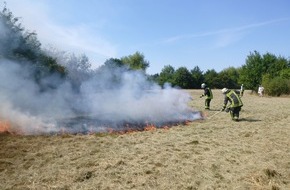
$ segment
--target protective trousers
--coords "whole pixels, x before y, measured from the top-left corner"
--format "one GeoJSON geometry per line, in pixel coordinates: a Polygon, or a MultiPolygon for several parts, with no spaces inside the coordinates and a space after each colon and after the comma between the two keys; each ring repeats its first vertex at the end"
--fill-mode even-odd
{"type": "Polygon", "coordinates": [[[211,99],[205,99],[205,109],[210,109],[210,105],[211,99]]]}
{"type": "Polygon", "coordinates": [[[241,109],[241,106],[237,107],[234,107],[230,108],[230,113],[232,120],[238,120],[239,118],[239,113],[241,109]]]}

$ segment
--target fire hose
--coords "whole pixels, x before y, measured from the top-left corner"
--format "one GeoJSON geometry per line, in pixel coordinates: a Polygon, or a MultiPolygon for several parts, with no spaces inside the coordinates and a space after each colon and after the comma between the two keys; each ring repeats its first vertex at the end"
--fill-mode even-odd
{"type": "Polygon", "coordinates": [[[219,111],[211,116],[207,118],[210,119],[222,112],[224,111],[222,110],[219,111]]]}

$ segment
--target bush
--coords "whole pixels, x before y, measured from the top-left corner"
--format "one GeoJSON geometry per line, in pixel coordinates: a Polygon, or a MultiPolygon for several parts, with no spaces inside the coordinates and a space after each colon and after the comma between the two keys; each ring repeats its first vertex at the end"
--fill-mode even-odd
{"type": "Polygon", "coordinates": [[[265,93],[271,96],[279,96],[285,94],[289,94],[290,92],[290,80],[288,79],[284,79],[281,77],[276,77],[270,80],[266,77],[265,77],[263,81],[263,84],[265,88],[265,93]]]}

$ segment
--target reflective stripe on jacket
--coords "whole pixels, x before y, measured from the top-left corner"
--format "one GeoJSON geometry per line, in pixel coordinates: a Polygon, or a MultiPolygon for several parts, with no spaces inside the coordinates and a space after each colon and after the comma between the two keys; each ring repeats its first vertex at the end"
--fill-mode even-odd
{"type": "Polygon", "coordinates": [[[204,95],[206,98],[207,99],[213,99],[213,95],[211,89],[208,87],[207,86],[204,90],[204,95]]]}
{"type": "Polygon", "coordinates": [[[231,90],[227,93],[226,93],[224,102],[224,106],[225,108],[228,102],[229,100],[230,102],[230,106],[228,107],[239,107],[243,106],[243,104],[240,97],[236,94],[234,90],[231,90]]]}

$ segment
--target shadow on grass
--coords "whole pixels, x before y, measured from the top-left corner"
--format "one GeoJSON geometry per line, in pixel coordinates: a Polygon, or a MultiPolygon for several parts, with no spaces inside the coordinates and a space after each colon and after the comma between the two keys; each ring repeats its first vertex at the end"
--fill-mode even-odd
{"type": "Polygon", "coordinates": [[[257,122],[262,121],[262,120],[251,118],[240,118],[239,120],[240,122],[244,121],[249,122],[257,122]]]}

